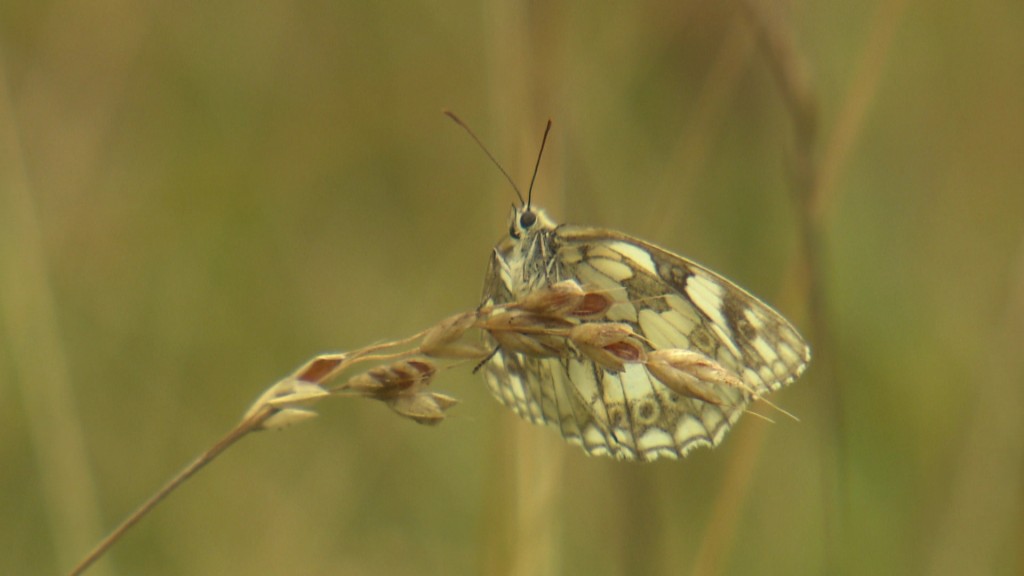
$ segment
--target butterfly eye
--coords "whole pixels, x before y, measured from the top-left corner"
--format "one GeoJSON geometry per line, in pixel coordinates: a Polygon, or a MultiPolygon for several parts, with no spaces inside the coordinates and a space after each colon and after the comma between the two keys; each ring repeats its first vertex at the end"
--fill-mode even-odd
{"type": "Polygon", "coordinates": [[[520,225],[524,230],[529,228],[535,224],[537,219],[536,214],[531,211],[526,211],[521,215],[520,220],[520,225]]]}

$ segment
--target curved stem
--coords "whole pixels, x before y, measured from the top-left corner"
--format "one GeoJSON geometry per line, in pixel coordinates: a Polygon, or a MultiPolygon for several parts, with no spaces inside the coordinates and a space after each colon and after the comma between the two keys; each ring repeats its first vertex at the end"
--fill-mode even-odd
{"type": "Polygon", "coordinates": [[[114,530],[105,538],[82,560],[69,572],[69,576],[77,576],[84,573],[92,564],[106,553],[128,530],[142,519],[169,495],[197,472],[210,463],[228,448],[249,433],[259,428],[260,424],[277,411],[269,406],[244,420],[184,468],[151,497],[133,512],[114,530]]]}

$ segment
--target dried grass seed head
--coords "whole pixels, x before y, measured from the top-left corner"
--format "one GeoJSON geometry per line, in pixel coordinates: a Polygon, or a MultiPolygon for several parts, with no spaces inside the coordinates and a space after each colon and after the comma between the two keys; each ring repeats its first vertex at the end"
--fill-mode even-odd
{"type": "Polygon", "coordinates": [[[429,425],[437,425],[445,419],[447,410],[459,402],[448,395],[423,391],[412,395],[405,395],[390,399],[386,403],[393,411],[401,416],[411,419],[420,424],[429,425]]]}
{"type": "Polygon", "coordinates": [[[515,306],[524,311],[543,316],[559,317],[568,315],[582,304],[586,294],[577,282],[573,280],[565,280],[537,290],[529,294],[515,306]]]}
{"type": "Polygon", "coordinates": [[[620,372],[624,370],[627,363],[635,363],[642,362],[646,356],[643,348],[631,326],[623,323],[601,322],[590,322],[575,326],[569,332],[569,338],[581,353],[605,369],[615,372],[620,372]]]}
{"type": "Polygon", "coordinates": [[[410,359],[396,362],[389,365],[377,367],[353,377],[349,380],[345,389],[379,399],[395,396],[405,393],[414,392],[428,385],[436,373],[436,366],[427,359],[410,359]]]}
{"type": "Polygon", "coordinates": [[[566,351],[565,332],[572,325],[570,322],[553,317],[543,316],[516,310],[509,310],[491,314],[482,326],[498,343],[501,348],[508,352],[520,353],[539,358],[560,356],[566,351]]]}
{"type": "Polygon", "coordinates": [[[420,345],[420,351],[424,354],[432,357],[457,359],[476,358],[486,354],[487,350],[479,345],[460,341],[468,330],[476,325],[481,314],[475,310],[454,315],[441,321],[426,332],[420,345]]]}
{"type": "Polygon", "coordinates": [[[650,373],[663,384],[677,393],[717,405],[726,403],[725,397],[718,391],[722,386],[741,390],[748,394],[754,395],[747,385],[733,373],[703,354],[689,350],[679,349],[664,349],[648,353],[646,365],[650,373]]]}

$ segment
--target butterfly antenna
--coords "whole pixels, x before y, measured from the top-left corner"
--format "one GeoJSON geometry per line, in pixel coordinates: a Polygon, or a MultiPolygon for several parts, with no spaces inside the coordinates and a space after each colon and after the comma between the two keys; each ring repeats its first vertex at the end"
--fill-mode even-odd
{"type": "Polygon", "coordinates": [[[456,114],[444,108],[443,113],[464,129],[483,151],[509,182],[516,193],[521,203],[529,205],[524,199],[520,190],[510,176],[468,125],[461,120],[456,114]]]}
{"type": "Polygon", "coordinates": [[[548,119],[540,148],[528,191],[526,206],[527,211],[529,211],[532,200],[532,191],[539,168],[539,164],[544,150],[545,145],[552,123],[551,119],[548,119]]]}

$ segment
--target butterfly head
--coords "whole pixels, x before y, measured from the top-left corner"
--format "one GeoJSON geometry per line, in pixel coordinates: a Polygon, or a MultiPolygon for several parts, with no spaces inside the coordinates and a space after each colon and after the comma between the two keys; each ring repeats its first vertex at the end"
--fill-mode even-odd
{"type": "Polygon", "coordinates": [[[540,231],[553,229],[556,225],[546,214],[544,210],[528,205],[513,207],[509,230],[509,234],[512,239],[518,241],[527,238],[540,231]]]}

